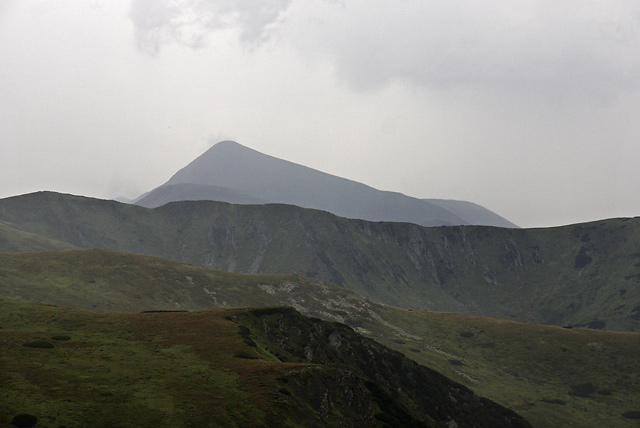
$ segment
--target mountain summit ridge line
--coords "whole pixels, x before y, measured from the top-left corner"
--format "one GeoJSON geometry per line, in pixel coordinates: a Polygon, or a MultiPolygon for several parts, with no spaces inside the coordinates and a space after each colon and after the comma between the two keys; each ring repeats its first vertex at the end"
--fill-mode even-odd
{"type": "Polygon", "coordinates": [[[441,200],[419,199],[397,192],[383,191],[355,181],[325,173],[318,170],[258,152],[233,141],[221,141],[176,173],[164,184],[138,198],[135,203],[142,206],[153,208],[175,201],[204,199],[243,204],[252,203],[281,203],[327,211],[342,217],[376,221],[407,222],[425,226],[458,225],[483,225],[512,228],[519,227],[509,221],[478,205],[461,201],[448,201],[445,205],[441,200]]]}

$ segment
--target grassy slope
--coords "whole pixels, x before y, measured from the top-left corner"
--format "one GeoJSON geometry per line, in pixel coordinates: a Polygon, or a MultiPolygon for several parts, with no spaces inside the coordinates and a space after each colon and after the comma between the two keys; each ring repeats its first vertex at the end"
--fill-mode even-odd
{"type": "MultiPolygon", "coordinates": [[[[0,426],[9,427],[13,416],[24,413],[39,417],[38,426],[95,427],[190,427],[197,426],[220,427],[371,427],[376,418],[392,419],[401,416],[416,422],[414,416],[421,415],[414,408],[426,408],[425,423],[413,426],[443,428],[441,413],[418,402],[428,397],[417,397],[402,404],[381,402],[373,392],[383,390],[385,386],[372,385],[357,365],[339,366],[330,362],[308,364],[291,353],[304,352],[294,346],[285,350],[272,343],[248,344],[252,330],[242,330],[231,320],[240,315],[245,322],[263,326],[260,314],[245,310],[145,314],[86,312],[49,306],[0,301],[0,359],[3,369],[0,375],[0,426]],[[52,344],[48,349],[23,346],[37,340],[52,344]]],[[[511,412],[471,395],[449,381],[441,378],[429,400],[445,403],[463,427],[490,427],[478,414],[489,414],[504,422],[499,426],[527,428],[528,424],[521,422],[511,412]],[[514,424],[506,423],[499,415],[512,415],[514,424]],[[466,403],[473,404],[474,413],[469,413],[466,403]]],[[[377,359],[399,358],[372,341],[364,349],[377,359]]],[[[295,325],[309,323],[327,331],[335,331],[335,327],[306,320],[295,312],[289,311],[295,325]]],[[[317,344],[328,349],[335,348],[321,335],[317,344]]],[[[407,363],[418,373],[426,369],[407,363]]],[[[343,329],[343,335],[355,335],[343,329]]]]}
{"type": "Polygon", "coordinates": [[[558,325],[573,324],[619,330],[637,331],[640,327],[640,219],[619,219],[551,229],[504,229],[485,227],[452,227],[426,228],[409,224],[381,223],[342,219],[328,213],[283,205],[239,206],[207,201],[174,203],[154,210],[114,202],[45,192],[0,200],[0,219],[19,225],[22,229],[86,248],[108,248],[169,258],[227,271],[258,273],[291,273],[321,279],[347,287],[374,300],[397,306],[471,313],[558,325]]]}
{"type": "MultiPolygon", "coordinates": [[[[250,306],[267,306],[284,305],[294,307],[307,315],[348,323],[363,332],[380,329],[378,320],[383,306],[370,301],[347,289],[317,280],[291,275],[236,274],[208,269],[175,261],[140,255],[120,253],[109,250],[79,250],[66,252],[0,253],[0,297],[17,301],[53,304],[81,309],[108,311],[191,310],[250,306]]],[[[387,327],[389,333],[396,330],[387,327]]]]}
{"type": "Polygon", "coordinates": [[[640,395],[640,363],[636,355],[640,346],[640,334],[607,332],[584,329],[566,329],[465,315],[402,310],[372,303],[348,290],[315,280],[295,276],[232,274],[157,258],[100,250],[54,253],[0,254],[0,278],[2,297],[105,310],[198,309],[226,306],[291,305],[308,315],[344,322],[373,338],[442,373],[509,408],[514,408],[538,427],[634,427],[637,422],[623,417],[623,412],[636,410],[640,395]],[[598,391],[585,398],[571,395],[571,385],[592,383],[598,391]],[[540,400],[562,400],[566,404],[550,404],[540,400]],[[450,360],[463,361],[463,366],[451,364],[450,360]]]}
{"type": "MultiPolygon", "coordinates": [[[[50,307],[9,304],[3,302],[0,307],[3,327],[1,356],[3,364],[1,382],[0,419],[7,427],[15,414],[26,413],[37,415],[44,425],[75,427],[84,426],[184,426],[185,419],[207,426],[214,421],[228,420],[227,426],[260,426],[251,422],[264,418],[264,413],[253,402],[249,388],[243,381],[245,361],[233,358],[233,350],[243,348],[236,337],[236,327],[214,315],[201,323],[187,323],[194,333],[200,333],[200,343],[210,344],[206,355],[193,346],[194,336],[182,331],[187,322],[180,322],[169,314],[162,321],[172,321],[173,337],[166,337],[167,331],[152,323],[154,316],[143,317],[139,315],[86,313],[50,307]],[[28,348],[21,345],[37,339],[46,340],[55,344],[53,349],[28,348]],[[57,335],[69,335],[70,341],[55,341],[50,338],[57,335]]],[[[275,375],[265,370],[264,379],[276,386],[275,375]]],[[[257,393],[271,393],[277,403],[275,391],[263,391],[257,393]]],[[[226,426],[221,423],[212,426],[226,426]]]]}
{"type": "Polygon", "coordinates": [[[636,357],[640,345],[640,333],[606,332],[580,328],[569,329],[459,314],[399,310],[388,307],[384,318],[401,328],[406,329],[421,338],[417,340],[377,336],[377,340],[403,352],[420,363],[433,368],[507,407],[514,409],[525,417],[536,427],[573,427],[577,428],[616,427],[637,427],[638,421],[625,418],[623,414],[629,411],[640,411],[640,360],[636,357]],[[595,388],[588,398],[574,395],[572,386],[591,383],[595,388]],[[561,400],[561,404],[548,403],[542,400],[561,400]]]}
{"type": "Polygon", "coordinates": [[[11,252],[34,251],[52,251],[69,250],[78,248],[70,244],[52,239],[32,233],[22,231],[0,221],[0,251],[11,252]]]}

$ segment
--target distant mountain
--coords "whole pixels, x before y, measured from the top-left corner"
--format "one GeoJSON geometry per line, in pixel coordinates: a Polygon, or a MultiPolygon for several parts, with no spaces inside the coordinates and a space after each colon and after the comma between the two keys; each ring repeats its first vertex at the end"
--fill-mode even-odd
{"type": "Polygon", "coordinates": [[[360,183],[328,174],[297,164],[260,153],[231,141],[224,141],[217,144],[175,174],[167,183],[140,197],[135,203],[152,208],[173,201],[208,199],[234,203],[281,203],[322,210],[344,217],[376,221],[408,222],[426,226],[477,224],[511,228],[514,224],[478,206],[474,209],[454,207],[464,218],[446,207],[447,204],[414,198],[395,192],[381,191],[360,183]]]}
{"type": "Polygon", "coordinates": [[[112,200],[123,203],[131,204],[140,199],[142,197],[134,198],[133,199],[123,196],[118,196],[120,197],[116,197],[112,198],[112,200]]]}
{"type": "Polygon", "coordinates": [[[511,228],[517,228],[519,227],[506,219],[487,209],[477,204],[466,201],[462,201],[438,199],[424,199],[428,202],[445,209],[466,221],[472,225],[482,225],[511,228]]]}
{"type": "Polygon", "coordinates": [[[142,196],[134,202],[135,204],[143,207],[152,208],[158,207],[174,201],[188,201],[209,200],[237,204],[264,204],[268,201],[241,192],[234,189],[217,186],[187,183],[171,184],[161,186],[142,196]]]}
{"type": "Polygon", "coordinates": [[[616,219],[549,229],[511,229],[480,226],[463,226],[428,228],[408,223],[372,222],[341,218],[326,212],[279,204],[261,205],[235,205],[210,201],[175,202],[153,209],[115,202],[47,192],[0,199],[0,219],[24,231],[84,248],[105,248],[164,257],[231,272],[296,274],[320,279],[349,288],[375,301],[408,308],[470,313],[556,325],[583,325],[595,328],[640,331],[640,219],[616,219]]]}

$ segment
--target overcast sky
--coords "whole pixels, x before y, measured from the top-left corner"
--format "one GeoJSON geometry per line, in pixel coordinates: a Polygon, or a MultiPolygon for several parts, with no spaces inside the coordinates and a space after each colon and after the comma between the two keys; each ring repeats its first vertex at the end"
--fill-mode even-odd
{"type": "Polygon", "coordinates": [[[0,198],[42,189],[105,198],[134,197],[157,186],[219,140],[232,139],[255,150],[379,188],[418,197],[466,200],[481,204],[523,227],[562,225],[611,217],[640,216],[640,3],[635,0],[534,1],[494,0],[433,1],[429,0],[64,0],[0,0],[0,198]]]}

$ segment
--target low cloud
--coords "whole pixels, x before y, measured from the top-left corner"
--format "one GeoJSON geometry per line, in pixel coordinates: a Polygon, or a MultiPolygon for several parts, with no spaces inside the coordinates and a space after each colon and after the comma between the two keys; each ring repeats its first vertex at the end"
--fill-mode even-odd
{"type": "Polygon", "coordinates": [[[165,44],[175,43],[193,48],[199,48],[206,45],[208,37],[216,31],[228,29],[238,30],[241,41],[248,44],[258,44],[269,38],[270,27],[277,21],[281,13],[287,9],[292,0],[267,0],[258,2],[251,0],[132,0],[129,15],[135,27],[136,43],[139,49],[155,56],[165,44]]]}
{"type": "MultiPolygon", "coordinates": [[[[327,13],[311,43],[313,49],[323,52],[333,60],[338,74],[354,88],[362,90],[376,89],[395,80],[436,88],[475,85],[512,88],[542,88],[583,91],[616,89],[637,84],[640,68],[640,6],[633,1],[595,1],[570,4],[546,0],[535,2],[503,0],[442,2],[379,0],[373,1],[355,0],[331,9],[323,8],[327,13]]],[[[315,18],[307,16],[309,22],[315,18]]]]}
{"type": "Polygon", "coordinates": [[[325,56],[334,66],[336,75],[358,91],[376,90],[394,81],[434,88],[478,86],[504,90],[556,93],[609,93],[636,87],[640,73],[640,6],[635,1],[617,0],[565,3],[548,0],[535,2],[504,0],[441,2],[417,0],[272,0],[266,1],[238,0],[131,0],[130,16],[135,26],[137,44],[140,49],[155,56],[164,44],[176,43],[193,48],[205,46],[212,35],[221,30],[233,30],[245,46],[258,46],[277,32],[284,35],[286,43],[295,46],[304,56],[325,56]]]}

